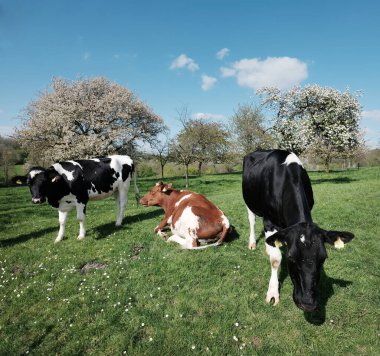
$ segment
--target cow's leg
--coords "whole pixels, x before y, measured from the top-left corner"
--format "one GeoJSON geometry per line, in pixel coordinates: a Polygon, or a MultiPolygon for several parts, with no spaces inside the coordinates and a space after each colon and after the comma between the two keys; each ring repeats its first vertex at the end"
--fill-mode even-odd
{"type": "Polygon", "coordinates": [[[126,184],[127,180],[119,190],[116,194],[115,192],[118,209],[118,213],[116,222],[115,226],[121,226],[123,221],[124,209],[128,201],[128,196],[129,182],[128,180],[128,184],[126,184]]]}
{"type": "Polygon", "coordinates": [[[247,207],[248,217],[250,225],[250,229],[249,244],[248,248],[251,250],[255,250],[256,248],[256,242],[254,229],[255,223],[255,214],[247,207]]]}
{"type": "Polygon", "coordinates": [[[156,226],[155,230],[154,230],[157,235],[165,239],[168,239],[168,237],[167,233],[166,233],[157,227],[156,226]]]}
{"type": "Polygon", "coordinates": [[[189,249],[196,246],[196,240],[195,242],[195,246],[194,245],[194,239],[190,238],[183,238],[178,235],[174,234],[167,239],[167,242],[175,242],[181,245],[181,248],[188,249],[189,249]]]}
{"type": "Polygon", "coordinates": [[[63,240],[65,230],[65,226],[68,212],[59,210],[59,222],[60,226],[59,230],[58,235],[55,240],[55,242],[59,242],[63,240]]]}
{"type": "Polygon", "coordinates": [[[161,221],[159,225],[158,224],[154,230],[154,234],[155,233],[159,236],[165,239],[169,238],[168,237],[168,235],[163,231],[162,230],[169,224],[171,220],[171,216],[167,216],[165,215],[164,219],[161,221]]]}
{"type": "Polygon", "coordinates": [[[78,203],[76,204],[77,214],[77,219],[79,223],[80,228],[78,237],[76,238],[79,240],[85,239],[84,238],[86,233],[85,226],[85,218],[86,208],[86,204],[82,203],[78,203]]]}
{"type": "MultiPolygon", "coordinates": [[[[281,263],[282,257],[280,249],[277,247],[273,247],[266,243],[266,253],[269,255],[271,267],[271,275],[268,289],[266,297],[266,303],[270,303],[273,298],[274,300],[274,305],[277,305],[279,302],[279,290],[278,273],[278,269],[281,263]]],[[[266,239],[270,236],[277,232],[277,229],[272,231],[265,231],[265,237],[266,239]]]]}

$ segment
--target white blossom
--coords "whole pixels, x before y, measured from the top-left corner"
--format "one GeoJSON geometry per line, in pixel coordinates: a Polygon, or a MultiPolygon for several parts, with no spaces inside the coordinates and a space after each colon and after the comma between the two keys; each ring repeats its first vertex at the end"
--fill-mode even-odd
{"type": "Polygon", "coordinates": [[[359,123],[361,110],[359,99],[360,93],[351,94],[348,89],[344,93],[332,88],[315,85],[309,85],[302,88],[298,86],[283,92],[277,88],[265,87],[256,92],[262,97],[262,104],[270,109],[275,110],[276,114],[273,127],[279,146],[299,154],[307,150],[312,151],[327,163],[335,156],[347,154],[360,145],[359,123]]]}
{"type": "Polygon", "coordinates": [[[16,137],[24,148],[32,155],[40,157],[45,162],[52,162],[58,160],[81,158],[86,158],[111,154],[124,147],[130,147],[136,144],[136,140],[151,142],[164,128],[161,118],[152,112],[150,108],[136,97],[131,91],[102,77],[98,78],[70,81],[62,79],[52,79],[52,91],[41,93],[37,100],[31,102],[25,109],[23,126],[16,131],[16,137]]]}

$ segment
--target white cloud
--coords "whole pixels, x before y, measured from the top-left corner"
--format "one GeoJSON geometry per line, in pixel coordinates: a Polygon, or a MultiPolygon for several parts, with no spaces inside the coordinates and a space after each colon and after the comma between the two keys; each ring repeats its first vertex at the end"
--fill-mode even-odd
{"type": "Polygon", "coordinates": [[[215,77],[213,77],[203,74],[202,77],[202,86],[201,86],[204,91],[208,91],[209,90],[216,84],[217,80],[215,77]]]}
{"type": "Polygon", "coordinates": [[[380,121],[380,110],[372,110],[368,111],[362,111],[362,117],[368,119],[372,119],[378,121],[380,121]]]}
{"type": "Polygon", "coordinates": [[[203,113],[199,112],[192,115],[192,118],[197,119],[206,119],[204,120],[210,119],[217,120],[221,120],[225,119],[225,117],[224,115],[208,113],[203,113]]]}
{"type": "Polygon", "coordinates": [[[285,57],[269,57],[264,60],[261,60],[257,58],[245,59],[235,62],[229,67],[224,67],[220,68],[222,77],[236,77],[239,86],[248,87],[254,89],[258,89],[264,86],[274,86],[283,89],[291,87],[300,83],[308,77],[308,71],[307,64],[295,58],[285,57]]]}
{"type": "Polygon", "coordinates": [[[220,60],[221,60],[225,57],[229,55],[230,51],[228,48],[224,48],[220,50],[216,53],[216,57],[220,60]]]}
{"type": "Polygon", "coordinates": [[[182,54],[179,56],[171,63],[170,68],[170,69],[185,68],[193,72],[199,69],[199,65],[192,59],[188,57],[187,56],[186,54],[182,54]]]}

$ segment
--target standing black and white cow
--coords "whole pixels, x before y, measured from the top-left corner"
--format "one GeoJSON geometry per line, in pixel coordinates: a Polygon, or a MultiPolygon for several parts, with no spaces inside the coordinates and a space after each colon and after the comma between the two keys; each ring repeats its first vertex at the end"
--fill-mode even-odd
{"type": "Polygon", "coordinates": [[[128,192],[132,175],[134,176],[134,187],[135,195],[138,195],[138,189],[136,183],[136,176],[134,173],[134,165],[132,159],[128,156],[115,155],[104,158],[97,158],[85,160],[74,160],[58,162],[46,169],[39,167],[32,168],[26,176],[12,178],[17,183],[27,183],[30,189],[32,196],[32,202],[37,205],[47,200],[50,205],[58,209],[60,229],[54,242],[60,242],[64,238],[65,226],[68,212],[76,206],[77,218],[80,226],[80,230],[77,239],[80,240],[85,237],[85,220],[86,206],[89,200],[97,200],[105,198],[115,193],[118,209],[116,226],[120,226],[122,222],[124,209],[128,198],[128,192]]]}
{"type": "Polygon", "coordinates": [[[283,242],[287,247],[288,270],[294,287],[293,292],[293,300],[298,307],[305,311],[312,311],[317,308],[318,286],[322,266],[327,256],[324,243],[334,244],[338,248],[342,247],[355,236],[350,232],[328,231],[322,229],[313,223],[311,212],[314,202],[311,184],[307,173],[298,157],[293,153],[281,150],[256,151],[245,156],[243,172],[243,196],[247,207],[250,227],[249,249],[256,249],[256,242],[254,233],[255,215],[263,217],[264,228],[266,240],[266,251],[270,258],[271,268],[271,275],[266,300],[269,304],[274,298],[274,305],[279,304],[279,286],[277,273],[282,257],[279,247],[283,242]]]}

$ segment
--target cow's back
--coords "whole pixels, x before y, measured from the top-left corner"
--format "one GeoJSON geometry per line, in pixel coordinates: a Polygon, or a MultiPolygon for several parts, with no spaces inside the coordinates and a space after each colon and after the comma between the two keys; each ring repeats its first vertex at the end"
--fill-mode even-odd
{"type": "Polygon", "coordinates": [[[57,163],[53,165],[54,169],[62,176],[70,190],[71,193],[78,197],[81,201],[85,201],[89,198],[102,198],[111,194],[132,175],[134,168],[132,159],[128,156],[113,155],[108,157],[80,160],[65,161],[57,163]]]}
{"type": "Polygon", "coordinates": [[[292,220],[298,219],[297,214],[293,214],[294,210],[300,210],[305,211],[305,204],[307,208],[306,212],[311,210],[313,203],[313,194],[309,178],[306,172],[300,163],[298,159],[290,163],[286,163],[287,157],[291,155],[296,158],[296,156],[287,151],[281,150],[261,150],[250,153],[244,157],[243,172],[243,196],[246,204],[251,211],[256,214],[270,220],[277,225],[281,227],[285,227],[292,223],[292,220]]]}

